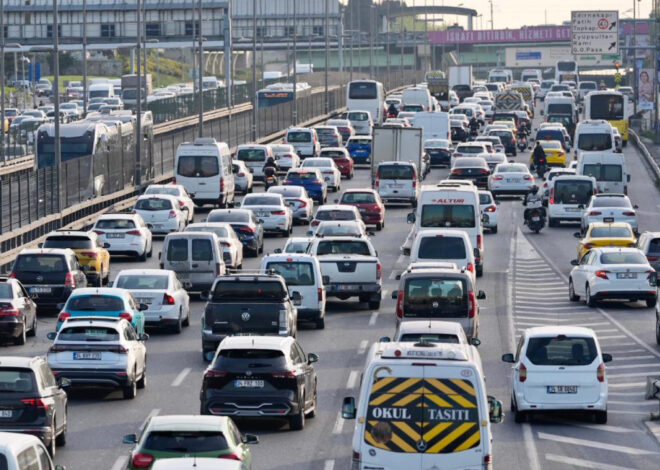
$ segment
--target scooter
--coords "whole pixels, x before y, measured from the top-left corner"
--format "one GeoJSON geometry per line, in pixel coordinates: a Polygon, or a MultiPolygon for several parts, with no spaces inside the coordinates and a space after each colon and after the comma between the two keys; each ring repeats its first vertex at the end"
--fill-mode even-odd
{"type": "Polygon", "coordinates": [[[468,140],[471,141],[475,141],[478,136],[478,130],[476,129],[470,129],[469,134],[468,140]]]}
{"type": "Polygon", "coordinates": [[[269,166],[264,169],[264,182],[266,191],[271,187],[279,185],[279,180],[277,177],[275,168],[269,166]]]}
{"type": "Polygon", "coordinates": [[[533,187],[531,192],[523,199],[523,205],[527,207],[524,212],[524,225],[526,225],[534,232],[538,234],[545,225],[546,217],[546,211],[542,204],[542,198],[536,195],[538,188],[533,187]]]}
{"type": "Polygon", "coordinates": [[[519,151],[522,152],[526,150],[528,145],[526,134],[519,134],[517,137],[517,146],[519,151]]]}

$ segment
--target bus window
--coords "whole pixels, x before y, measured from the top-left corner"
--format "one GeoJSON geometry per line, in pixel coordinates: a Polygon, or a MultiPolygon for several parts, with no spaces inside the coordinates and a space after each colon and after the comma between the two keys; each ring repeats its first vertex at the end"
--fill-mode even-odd
{"type": "Polygon", "coordinates": [[[624,97],[616,95],[595,95],[590,97],[590,114],[589,119],[620,120],[624,120],[624,97]]]}

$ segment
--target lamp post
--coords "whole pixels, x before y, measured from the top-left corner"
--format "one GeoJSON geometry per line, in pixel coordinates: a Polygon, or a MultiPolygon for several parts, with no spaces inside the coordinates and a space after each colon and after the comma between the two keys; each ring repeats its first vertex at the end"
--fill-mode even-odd
{"type": "Polygon", "coordinates": [[[371,4],[370,7],[369,23],[370,41],[369,60],[369,64],[370,78],[375,78],[374,67],[374,21],[375,13],[376,9],[374,4],[371,4]]]}
{"type": "Polygon", "coordinates": [[[203,137],[203,116],[204,112],[203,95],[203,42],[202,17],[202,0],[199,0],[198,7],[198,51],[199,55],[198,62],[198,85],[200,96],[199,102],[198,127],[198,137],[203,137]]]}
{"type": "MultiPolygon", "coordinates": [[[[256,41],[257,29],[256,25],[257,19],[256,11],[257,7],[256,0],[252,0],[252,82],[253,86],[252,95],[252,140],[256,142],[258,133],[257,126],[258,117],[257,106],[257,93],[256,56],[256,41]]],[[[295,63],[294,65],[294,76],[295,74],[295,63]]]]}
{"type": "MultiPolygon", "coordinates": [[[[136,65],[137,63],[136,72],[137,85],[136,94],[136,144],[135,167],[135,183],[137,187],[141,186],[141,147],[142,137],[141,132],[142,102],[142,72],[140,65],[142,42],[141,11],[141,0],[137,0],[136,9],[136,50],[137,56],[136,65]]],[[[146,84],[146,74],[145,76],[145,86],[146,84]]]]}
{"type": "Polygon", "coordinates": [[[329,0],[324,0],[324,22],[325,44],[325,57],[324,78],[325,92],[324,111],[325,115],[329,113],[329,95],[328,97],[329,89],[328,77],[329,59],[329,33],[328,29],[329,25],[329,0]]]}
{"type": "Polygon", "coordinates": [[[294,27],[293,46],[293,84],[292,91],[293,95],[292,116],[292,125],[297,125],[297,58],[297,0],[293,0],[293,23],[294,27]]]}
{"type": "Polygon", "coordinates": [[[86,19],[87,11],[87,0],[83,0],[82,8],[83,8],[82,36],[82,44],[83,66],[83,118],[85,118],[87,113],[88,102],[87,89],[87,17],[86,19]]]}

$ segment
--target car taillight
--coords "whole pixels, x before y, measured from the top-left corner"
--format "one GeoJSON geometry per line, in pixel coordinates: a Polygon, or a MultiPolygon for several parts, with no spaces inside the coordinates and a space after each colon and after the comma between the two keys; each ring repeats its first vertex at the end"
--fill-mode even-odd
{"type": "Polygon", "coordinates": [[[590,216],[597,216],[602,214],[602,212],[598,211],[591,211],[587,214],[590,216]]]}
{"type": "Polygon", "coordinates": [[[519,368],[519,381],[521,382],[525,382],[527,378],[527,370],[524,364],[521,364],[519,368]]]}
{"type": "Polygon", "coordinates": [[[133,456],[131,464],[134,468],[148,468],[153,464],[154,458],[152,455],[143,453],[138,453],[133,456]]]}
{"type": "Polygon", "coordinates": [[[58,322],[64,322],[66,319],[71,317],[71,315],[69,312],[63,311],[58,316],[58,322]]]}
{"type": "Polygon", "coordinates": [[[178,200],[179,206],[182,210],[183,208],[184,206],[185,208],[185,204],[184,201],[180,200],[178,200]]]}
{"type": "Polygon", "coordinates": [[[285,370],[281,371],[271,372],[270,376],[274,378],[285,379],[293,379],[297,378],[297,375],[295,370],[285,370]]]}
{"type": "Polygon", "coordinates": [[[275,211],[271,211],[271,214],[276,215],[284,215],[287,213],[283,210],[277,210],[275,211]]]}
{"type": "Polygon", "coordinates": [[[18,316],[20,312],[19,311],[18,309],[13,308],[10,306],[6,306],[0,309],[0,317],[7,316],[18,316]]]}
{"type": "Polygon", "coordinates": [[[353,451],[352,454],[352,463],[351,470],[359,470],[361,462],[360,461],[361,456],[359,452],[353,451]]]}
{"type": "Polygon", "coordinates": [[[64,285],[66,287],[74,288],[76,287],[76,283],[75,276],[71,273],[69,272],[65,274],[65,278],[64,285]]]}
{"type": "Polygon", "coordinates": [[[299,203],[298,209],[299,208],[303,208],[307,206],[307,202],[303,200],[299,199],[295,199],[295,201],[299,203]]]}
{"type": "Polygon", "coordinates": [[[230,247],[232,246],[231,242],[227,241],[222,241],[221,244],[223,247],[230,247]]]}
{"type": "Polygon", "coordinates": [[[585,249],[590,249],[594,247],[595,245],[591,243],[587,243],[583,245],[585,249]]]}
{"type": "Polygon", "coordinates": [[[239,230],[239,231],[247,233],[254,233],[254,229],[250,227],[241,227],[239,230]]]}
{"type": "Polygon", "coordinates": [[[318,297],[317,299],[320,303],[323,299],[323,289],[321,288],[317,288],[317,295],[318,297]]]}
{"type": "Polygon", "coordinates": [[[105,232],[100,230],[94,230],[92,231],[98,235],[102,235],[106,233],[105,232]]]}
{"type": "Polygon", "coordinates": [[[283,181],[283,185],[286,185],[291,183],[291,180],[290,179],[286,179],[283,181]]]}
{"type": "Polygon", "coordinates": [[[15,273],[11,272],[10,272],[8,276],[8,277],[12,278],[16,278],[16,277],[15,273]]]}
{"type": "Polygon", "coordinates": [[[497,206],[496,205],[492,205],[487,207],[483,210],[486,212],[495,212],[497,210],[497,206]]]}
{"type": "Polygon", "coordinates": [[[132,322],[133,316],[130,312],[122,312],[119,316],[119,318],[121,318],[125,319],[130,322],[132,322]]]}
{"type": "Polygon", "coordinates": [[[637,214],[633,211],[626,211],[622,213],[622,215],[627,216],[634,216],[637,214]]]}
{"type": "Polygon", "coordinates": [[[219,455],[218,458],[231,460],[238,461],[242,461],[242,457],[235,453],[233,453],[229,454],[219,455]]]}
{"type": "Polygon", "coordinates": [[[84,251],[86,252],[81,252],[81,256],[89,258],[98,258],[99,256],[100,255],[96,252],[90,252],[84,251]]]}
{"type": "Polygon", "coordinates": [[[597,378],[599,382],[604,382],[605,380],[605,368],[604,363],[600,363],[597,369],[597,378]]]}
{"type": "Polygon", "coordinates": [[[227,373],[222,371],[218,371],[210,369],[209,369],[204,372],[204,378],[222,378],[227,376],[227,373]]]}
{"type": "Polygon", "coordinates": [[[594,187],[593,192],[594,195],[598,194],[598,190],[597,187],[594,187]]]}
{"type": "Polygon", "coordinates": [[[480,169],[480,173],[483,174],[489,174],[490,172],[490,170],[484,169],[480,169]]]}
{"type": "Polygon", "coordinates": [[[138,230],[131,230],[126,232],[127,235],[141,236],[142,235],[140,231],[138,230]]]}
{"type": "Polygon", "coordinates": [[[658,261],[660,258],[660,257],[651,255],[647,255],[647,260],[650,261],[658,261]]]}
{"type": "Polygon", "coordinates": [[[125,347],[121,346],[117,346],[114,351],[119,354],[127,354],[129,351],[130,350],[125,347]]]}
{"type": "Polygon", "coordinates": [[[379,187],[379,179],[376,179],[374,183],[374,187],[377,188],[379,187]]]}
{"type": "Polygon", "coordinates": [[[550,189],[549,196],[549,204],[554,204],[554,187],[550,189]]]}
{"type": "Polygon", "coordinates": [[[222,176],[219,181],[219,188],[222,193],[224,190],[224,179],[222,176]]]}
{"type": "Polygon", "coordinates": [[[403,290],[399,290],[398,294],[397,295],[397,299],[396,314],[398,318],[402,318],[403,316],[403,297],[404,295],[403,290]]]}
{"type": "Polygon", "coordinates": [[[176,178],[175,176],[172,180],[171,184],[176,185],[176,183],[177,185],[176,178]]]}
{"type": "Polygon", "coordinates": [[[454,156],[455,157],[459,157],[463,156],[462,153],[454,153],[453,157],[454,156]]]}
{"type": "Polygon", "coordinates": [[[378,262],[377,265],[377,279],[380,280],[382,276],[382,267],[380,262],[378,262]]]}
{"type": "Polygon", "coordinates": [[[474,273],[474,264],[472,262],[468,262],[466,267],[467,271],[474,273]]]}
{"type": "Polygon", "coordinates": [[[460,169],[456,168],[451,170],[451,174],[461,174],[463,173],[463,169],[460,169]]]}
{"type": "Polygon", "coordinates": [[[166,293],[163,295],[163,299],[162,303],[165,305],[175,305],[175,301],[174,297],[166,293]]]}
{"type": "Polygon", "coordinates": [[[241,172],[236,175],[239,177],[244,177],[247,175],[243,172],[241,172]]]}
{"type": "Polygon", "coordinates": [[[533,179],[534,178],[530,175],[525,175],[524,174],[523,179],[529,181],[533,179]]]}
{"type": "MultiPolygon", "coordinates": [[[[469,292],[468,297],[468,306],[469,310],[468,314],[469,318],[474,318],[476,315],[476,300],[474,292],[469,292]]],[[[468,264],[468,270],[469,268],[471,263],[468,264]]]]}
{"type": "Polygon", "coordinates": [[[482,235],[477,235],[477,247],[480,252],[483,248],[483,244],[482,235]]]}
{"type": "Polygon", "coordinates": [[[21,399],[21,403],[22,403],[27,406],[30,406],[35,407],[39,409],[49,409],[49,405],[42,400],[41,398],[30,398],[26,399],[21,399]]]}
{"type": "Polygon", "coordinates": [[[503,180],[503,176],[493,176],[492,180],[493,179],[495,181],[499,181],[503,180]]]}
{"type": "Polygon", "coordinates": [[[315,219],[311,223],[312,226],[318,226],[320,223],[320,221],[315,219]]]}
{"type": "Polygon", "coordinates": [[[606,270],[597,270],[595,274],[596,277],[606,280],[609,280],[608,274],[610,274],[610,272],[606,270]]]}
{"type": "Polygon", "coordinates": [[[548,187],[548,183],[547,181],[543,183],[543,188],[547,188],[548,187]]]}
{"type": "Polygon", "coordinates": [[[170,210],[169,212],[169,216],[170,220],[171,218],[175,218],[177,214],[176,213],[174,210],[170,210]]]}
{"type": "Polygon", "coordinates": [[[54,353],[62,352],[66,351],[67,348],[63,346],[55,345],[54,345],[49,348],[49,352],[54,353]]]}
{"type": "Polygon", "coordinates": [[[492,458],[491,454],[488,454],[483,457],[483,462],[484,464],[488,464],[492,463],[492,458]]]}
{"type": "Polygon", "coordinates": [[[131,214],[136,214],[137,213],[135,209],[133,209],[132,211],[131,209],[131,214]]]}

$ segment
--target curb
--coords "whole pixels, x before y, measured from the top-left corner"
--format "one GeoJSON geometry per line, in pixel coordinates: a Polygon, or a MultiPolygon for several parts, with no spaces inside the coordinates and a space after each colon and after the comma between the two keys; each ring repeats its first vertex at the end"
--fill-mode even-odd
{"type": "Polygon", "coordinates": [[[660,421],[645,421],[644,423],[647,429],[652,436],[655,437],[656,441],[660,444],[660,421]]]}
{"type": "Polygon", "coordinates": [[[631,139],[642,155],[650,167],[656,181],[660,181],[660,168],[646,146],[635,131],[629,128],[629,134],[633,137],[631,139]]]}

